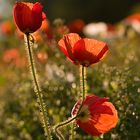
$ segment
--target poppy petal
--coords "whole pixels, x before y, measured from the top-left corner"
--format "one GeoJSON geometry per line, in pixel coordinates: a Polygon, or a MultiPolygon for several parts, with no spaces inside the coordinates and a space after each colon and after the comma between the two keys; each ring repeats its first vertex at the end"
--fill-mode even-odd
{"type": "Polygon", "coordinates": [[[59,47],[61,50],[67,57],[73,61],[75,60],[73,56],[73,52],[72,49],[76,42],[80,39],[81,39],[79,35],[75,33],[71,33],[66,35],[58,42],[59,47]]]}
{"type": "Polygon", "coordinates": [[[74,58],[78,61],[83,65],[88,66],[92,64],[97,63],[101,58],[102,60],[103,55],[104,57],[108,50],[107,44],[103,42],[92,39],[88,39],[87,38],[79,40],[74,46],[73,49],[74,58]]]}
{"type": "MultiPolygon", "coordinates": [[[[85,100],[82,107],[80,111],[81,115],[82,116],[77,117],[76,122],[81,129],[82,129],[89,134],[93,135],[94,136],[98,136],[107,132],[116,126],[116,125],[118,121],[118,117],[117,112],[115,108],[112,103],[108,101],[108,98],[104,98],[93,95],[88,95],[90,96],[86,96],[85,100]]],[[[82,100],[78,100],[73,109],[72,110],[72,115],[76,115],[80,105],[80,101],[82,100]]]]}

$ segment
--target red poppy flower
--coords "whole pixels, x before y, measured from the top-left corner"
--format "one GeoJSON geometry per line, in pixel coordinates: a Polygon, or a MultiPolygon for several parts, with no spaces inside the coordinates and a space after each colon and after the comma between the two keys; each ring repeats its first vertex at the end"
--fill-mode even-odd
{"type": "Polygon", "coordinates": [[[14,48],[10,49],[9,49],[4,52],[3,57],[3,61],[6,63],[11,64],[18,67],[18,68],[22,68],[26,66],[27,62],[26,58],[22,56],[21,55],[18,49],[14,48]]]}
{"type": "MultiPolygon", "coordinates": [[[[89,95],[91,96],[87,96],[82,107],[80,112],[81,114],[76,120],[76,122],[80,128],[84,130],[87,133],[94,136],[98,136],[109,131],[110,130],[115,127],[118,121],[118,119],[117,112],[115,108],[111,102],[108,102],[108,98],[103,98],[93,95],[89,95]]],[[[74,116],[76,115],[80,105],[80,99],[75,105],[72,111],[72,115],[74,116]]]]}
{"type": "Polygon", "coordinates": [[[107,54],[108,50],[107,44],[104,42],[99,41],[94,39],[90,39],[86,38],[82,39],[78,34],[74,33],[69,33],[71,34],[64,35],[64,36],[58,43],[59,47],[66,56],[75,64],[80,64],[87,67],[91,65],[92,64],[97,63],[99,61],[107,54]]]}
{"type": "Polygon", "coordinates": [[[48,58],[48,56],[46,52],[41,52],[37,53],[37,58],[41,63],[45,63],[48,58]]]}
{"type": "Polygon", "coordinates": [[[11,22],[12,21],[5,21],[1,23],[0,27],[2,31],[3,34],[6,35],[11,35],[13,32],[13,26],[11,22]]]}
{"type": "Polygon", "coordinates": [[[139,13],[135,13],[135,14],[130,15],[127,17],[126,17],[125,21],[129,22],[133,22],[136,21],[140,22],[140,14],[139,13]]]}
{"type": "Polygon", "coordinates": [[[43,19],[45,18],[45,14],[42,11],[42,5],[38,2],[34,3],[36,4],[25,2],[18,2],[14,5],[13,12],[13,16],[16,24],[21,31],[25,33],[30,33],[34,32],[40,28],[42,24],[43,19]]]}
{"type": "Polygon", "coordinates": [[[68,24],[68,29],[69,27],[70,32],[81,33],[85,25],[85,22],[84,21],[80,19],[77,19],[73,21],[68,24]]]}

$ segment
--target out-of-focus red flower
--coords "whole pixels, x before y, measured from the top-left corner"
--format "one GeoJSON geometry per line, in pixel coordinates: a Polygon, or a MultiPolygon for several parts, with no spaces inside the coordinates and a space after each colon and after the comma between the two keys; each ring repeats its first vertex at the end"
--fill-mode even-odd
{"type": "Polygon", "coordinates": [[[27,65],[27,61],[25,57],[22,57],[18,49],[14,48],[6,50],[3,54],[3,61],[6,63],[14,65],[19,68],[21,68],[27,65]]]}
{"type": "Polygon", "coordinates": [[[8,35],[12,34],[13,30],[13,26],[11,22],[12,21],[5,21],[1,23],[0,27],[3,34],[8,35]]]}
{"type": "Polygon", "coordinates": [[[64,36],[58,43],[59,47],[64,54],[75,64],[80,64],[87,67],[91,65],[92,64],[96,63],[102,59],[107,53],[108,51],[108,47],[106,43],[105,42],[97,41],[99,40],[85,38],[81,39],[81,38],[78,34],[74,33],[69,33],[71,34],[64,35],[64,36]]]}
{"type": "Polygon", "coordinates": [[[27,59],[24,57],[20,56],[16,61],[15,66],[18,68],[22,68],[26,66],[27,66],[27,59]]]}
{"type": "Polygon", "coordinates": [[[82,32],[84,25],[85,27],[85,22],[84,21],[80,19],[77,19],[68,24],[68,29],[69,27],[70,32],[78,33],[82,32]]]}
{"type": "Polygon", "coordinates": [[[112,32],[116,31],[116,27],[115,26],[111,24],[107,24],[107,28],[108,32],[112,32]]]}
{"type": "Polygon", "coordinates": [[[48,58],[48,56],[46,52],[41,52],[37,53],[37,58],[41,63],[45,63],[48,58]]]}
{"type": "MultiPolygon", "coordinates": [[[[80,116],[78,118],[77,116],[76,122],[80,128],[84,130],[87,133],[94,136],[98,136],[107,132],[116,126],[117,122],[118,122],[118,118],[117,111],[112,103],[108,101],[108,98],[103,98],[93,95],[88,95],[90,96],[86,96],[86,98],[80,112],[80,116]]],[[[72,116],[75,116],[77,113],[78,112],[81,101],[79,100],[75,105],[73,108],[72,112],[72,116]]]]}
{"type": "Polygon", "coordinates": [[[42,32],[46,32],[46,29],[47,31],[49,27],[49,23],[47,19],[46,19],[42,21],[42,25],[41,25],[40,29],[42,32]]]}
{"type": "Polygon", "coordinates": [[[130,15],[123,20],[123,23],[128,26],[132,27],[136,32],[140,33],[140,13],[136,13],[131,15],[130,15]]]}
{"type": "Polygon", "coordinates": [[[34,3],[36,4],[25,2],[17,2],[14,6],[13,10],[13,14],[14,20],[17,26],[22,32],[27,33],[32,33],[39,29],[40,28],[45,17],[45,15],[42,11],[42,5],[38,2],[34,3]]]}
{"type": "Polygon", "coordinates": [[[4,52],[3,59],[4,62],[9,63],[12,61],[14,61],[18,58],[19,58],[20,55],[18,49],[14,48],[10,49],[9,49],[4,52]]]}
{"type": "Polygon", "coordinates": [[[49,40],[53,39],[54,35],[53,37],[53,29],[54,28],[50,27],[46,30],[46,33],[47,39],[51,39],[49,40]]]}
{"type": "Polygon", "coordinates": [[[140,23],[140,13],[137,13],[130,15],[127,17],[126,17],[125,21],[131,22],[135,21],[139,21],[140,23]]]}

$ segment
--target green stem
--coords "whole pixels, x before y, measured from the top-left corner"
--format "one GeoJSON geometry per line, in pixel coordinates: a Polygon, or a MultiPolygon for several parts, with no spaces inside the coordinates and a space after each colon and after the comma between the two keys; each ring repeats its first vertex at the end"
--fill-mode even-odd
{"type": "Polygon", "coordinates": [[[39,103],[40,108],[43,121],[43,125],[45,133],[47,133],[47,140],[51,140],[52,139],[51,137],[51,133],[49,127],[48,119],[47,115],[46,106],[43,99],[43,95],[41,91],[40,85],[38,81],[37,73],[36,72],[36,68],[34,62],[33,56],[32,47],[30,43],[30,34],[26,34],[26,38],[27,42],[26,43],[28,56],[28,60],[30,65],[30,70],[32,75],[32,79],[34,84],[34,90],[37,96],[39,103]]]}
{"type": "Polygon", "coordinates": [[[82,81],[81,79],[82,83],[82,101],[86,100],[85,99],[85,96],[87,92],[86,85],[87,87],[86,82],[86,66],[85,68],[82,64],[81,68],[82,66],[82,76],[81,77],[82,81]]]}
{"type": "Polygon", "coordinates": [[[82,95],[81,96],[82,99],[81,104],[77,113],[78,114],[79,114],[83,105],[85,98],[86,92],[87,94],[87,89],[86,88],[87,84],[85,83],[87,83],[86,78],[86,67],[85,67],[82,65],[80,65],[80,90],[82,95]]]}
{"type": "MultiPolygon", "coordinates": [[[[81,96],[82,100],[78,111],[76,117],[80,116],[80,112],[82,108],[85,98],[85,96],[87,92],[86,85],[87,87],[86,74],[86,67],[85,67],[82,65],[81,64],[79,70],[80,68],[80,88],[81,96]]],[[[74,129],[72,129],[72,140],[75,138],[73,138],[74,134],[74,129]]]]}
{"type": "Polygon", "coordinates": [[[72,122],[71,129],[71,135],[69,140],[74,140],[75,132],[74,133],[75,124],[76,123],[72,122]]]}
{"type": "MultiPolygon", "coordinates": [[[[59,130],[59,128],[69,124],[70,123],[74,120],[79,116],[80,116],[80,112],[84,102],[86,93],[87,93],[86,88],[86,67],[85,67],[81,65],[80,66],[80,90],[82,94],[82,101],[76,116],[73,117],[65,121],[60,123],[57,125],[56,125],[54,129],[56,134],[60,140],[65,140],[63,136],[59,130]]],[[[72,139],[75,139],[73,138],[74,134],[74,130],[72,130],[72,136],[73,134],[72,139]]]]}
{"type": "Polygon", "coordinates": [[[73,117],[63,122],[62,122],[55,126],[54,130],[59,139],[60,140],[65,140],[65,139],[59,130],[59,128],[63,127],[64,126],[65,126],[70,123],[78,117],[79,116],[74,116],[76,117],[73,117]]]}

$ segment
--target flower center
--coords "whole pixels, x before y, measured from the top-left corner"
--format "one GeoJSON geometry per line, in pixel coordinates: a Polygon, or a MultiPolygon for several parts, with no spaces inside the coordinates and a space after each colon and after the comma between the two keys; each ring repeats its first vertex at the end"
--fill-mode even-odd
{"type": "Polygon", "coordinates": [[[89,121],[90,116],[91,118],[90,112],[87,105],[84,105],[81,110],[80,112],[80,116],[78,118],[81,120],[79,121],[85,122],[89,121]]]}

